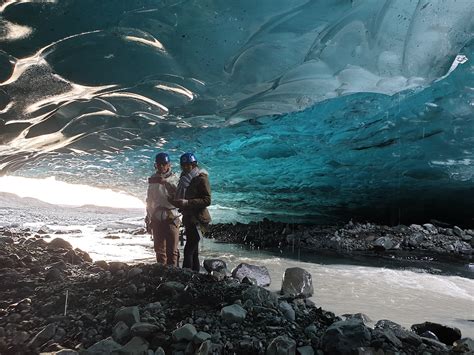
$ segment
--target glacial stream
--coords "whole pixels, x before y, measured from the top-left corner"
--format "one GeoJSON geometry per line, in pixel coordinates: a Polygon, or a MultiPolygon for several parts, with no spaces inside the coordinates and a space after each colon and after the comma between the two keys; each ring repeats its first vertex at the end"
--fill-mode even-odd
{"type": "MultiPolygon", "coordinates": [[[[463,336],[474,337],[474,273],[471,265],[436,265],[424,263],[401,263],[379,260],[351,260],[341,258],[304,254],[300,250],[286,251],[272,251],[250,250],[244,246],[219,243],[206,238],[201,244],[200,259],[219,258],[226,261],[229,271],[242,262],[268,267],[273,283],[267,288],[277,292],[281,286],[281,278],[286,268],[298,266],[304,268],[312,274],[315,293],[311,299],[319,306],[338,315],[349,313],[364,313],[375,322],[381,319],[390,319],[408,328],[413,324],[429,321],[457,327],[462,331],[463,336]]],[[[149,235],[134,236],[126,233],[111,233],[115,239],[105,238],[107,225],[99,228],[95,225],[81,226],[50,226],[54,229],[80,229],[83,234],[72,234],[56,235],[69,241],[72,245],[88,252],[94,260],[99,260],[149,263],[154,262],[154,253],[149,235]]]]}

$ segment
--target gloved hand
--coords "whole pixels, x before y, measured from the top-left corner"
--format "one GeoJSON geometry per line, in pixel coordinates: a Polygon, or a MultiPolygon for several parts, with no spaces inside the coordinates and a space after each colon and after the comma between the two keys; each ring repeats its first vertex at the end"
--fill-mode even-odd
{"type": "Polygon", "coordinates": [[[184,199],[178,199],[174,200],[171,200],[170,203],[179,208],[182,208],[188,205],[188,200],[184,199]]]}
{"type": "Polygon", "coordinates": [[[151,234],[152,233],[151,222],[151,221],[148,215],[145,218],[145,225],[147,233],[151,234]]]}

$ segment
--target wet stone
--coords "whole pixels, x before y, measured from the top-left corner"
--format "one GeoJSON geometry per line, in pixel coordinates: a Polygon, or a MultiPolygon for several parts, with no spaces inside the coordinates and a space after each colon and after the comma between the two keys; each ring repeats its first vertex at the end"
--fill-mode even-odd
{"type": "Polygon", "coordinates": [[[185,341],[191,341],[196,334],[197,333],[196,329],[193,325],[189,324],[185,324],[185,325],[173,331],[172,334],[173,340],[178,341],[176,342],[185,341]]]}
{"type": "Polygon", "coordinates": [[[142,337],[146,338],[159,331],[161,329],[157,326],[149,323],[141,322],[139,322],[134,324],[131,328],[131,332],[133,335],[142,337]]]}
{"type": "Polygon", "coordinates": [[[61,238],[55,238],[48,243],[48,248],[53,249],[67,249],[71,250],[73,249],[72,245],[68,242],[61,238]]]}
{"type": "Polygon", "coordinates": [[[140,317],[139,310],[137,306],[132,306],[130,307],[125,307],[119,310],[115,315],[115,322],[123,321],[127,326],[131,327],[136,323],[140,322],[140,317]]]}

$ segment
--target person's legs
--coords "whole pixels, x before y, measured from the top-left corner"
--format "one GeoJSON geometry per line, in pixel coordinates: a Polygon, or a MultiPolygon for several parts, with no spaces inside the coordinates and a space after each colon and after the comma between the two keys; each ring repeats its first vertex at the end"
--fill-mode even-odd
{"type": "Polygon", "coordinates": [[[167,260],[166,249],[166,244],[167,226],[163,225],[163,223],[158,222],[154,222],[152,225],[154,248],[156,254],[156,258],[157,262],[162,264],[166,264],[167,260]]]}
{"type": "Polygon", "coordinates": [[[176,225],[172,223],[173,224],[168,224],[168,229],[166,237],[166,248],[167,264],[169,265],[178,266],[179,252],[178,246],[179,240],[179,229],[176,225]]]}
{"type": "Polygon", "coordinates": [[[199,242],[200,238],[195,225],[185,225],[186,243],[184,249],[183,268],[189,268],[195,271],[199,271],[200,266],[199,263],[198,252],[199,242]]]}

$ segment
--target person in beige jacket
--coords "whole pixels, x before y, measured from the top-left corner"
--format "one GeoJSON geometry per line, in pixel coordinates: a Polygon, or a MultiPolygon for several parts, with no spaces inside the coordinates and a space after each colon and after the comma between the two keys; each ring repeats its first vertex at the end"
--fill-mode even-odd
{"type": "Polygon", "coordinates": [[[166,153],[158,153],[155,158],[155,167],[156,171],[148,180],[148,186],[146,202],[146,214],[147,229],[151,230],[153,237],[155,254],[157,262],[168,265],[178,266],[179,254],[178,244],[179,242],[179,228],[181,221],[180,214],[177,208],[170,203],[169,199],[175,195],[179,179],[177,175],[172,172],[169,155],[166,153]]]}

